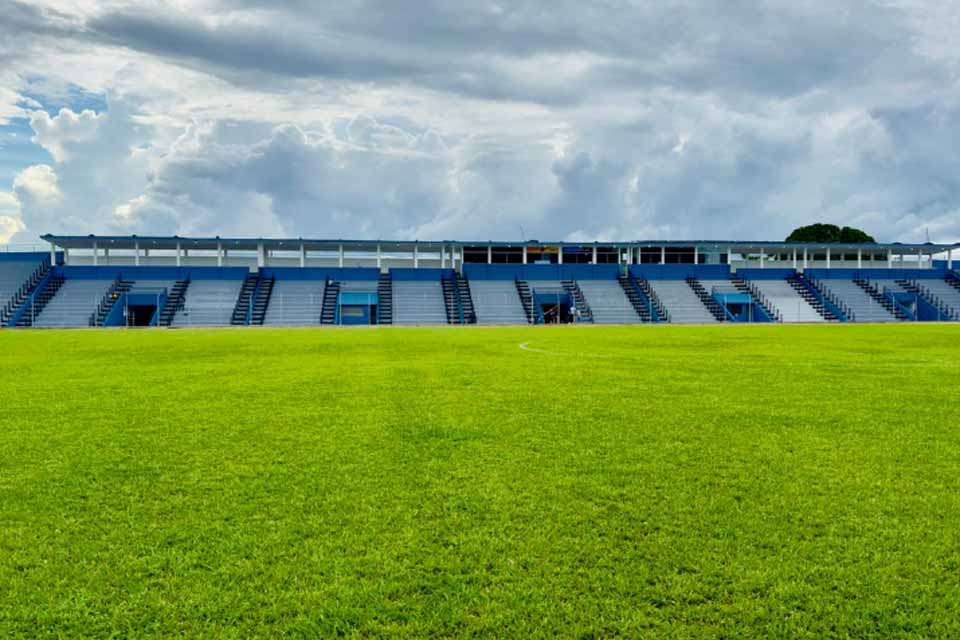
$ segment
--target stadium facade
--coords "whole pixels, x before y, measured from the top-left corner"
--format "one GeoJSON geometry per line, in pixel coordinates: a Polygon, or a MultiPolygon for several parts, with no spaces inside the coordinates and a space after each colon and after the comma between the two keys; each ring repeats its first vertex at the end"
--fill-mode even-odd
{"type": "Polygon", "coordinates": [[[960,280],[952,258],[960,244],[832,244],[734,241],[514,242],[403,241],[43,235],[50,252],[0,252],[0,327],[230,326],[235,325],[394,325],[595,323],[602,324],[754,322],[861,322],[960,321],[960,280]]]}

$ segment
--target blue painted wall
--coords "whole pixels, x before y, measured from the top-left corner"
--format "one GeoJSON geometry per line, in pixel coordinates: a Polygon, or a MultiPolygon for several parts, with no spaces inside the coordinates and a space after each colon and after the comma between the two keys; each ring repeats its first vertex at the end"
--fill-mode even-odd
{"type": "MultiPolygon", "coordinates": [[[[49,257],[50,253],[48,252],[0,252],[0,262],[39,262],[49,257]]],[[[58,262],[62,261],[63,254],[60,252],[57,254],[58,262]]]]}
{"type": "Polygon", "coordinates": [[[582,280],[615,280],[620,272],[620,265],[612,264],[592,265],[574,264],[570,265],[550,264],[529,264],[525,265],[505,264],[494,265],[478,264],[464,264],[463,272],[467,279],[480,280],[565,280],[569,279],[582,280]]]}
{"type": "Polygon", "coordinates": [[[867,268],[863,269],[849,268],[828,269],[822,268],[806,269],[805,274],[821,280],[839,279],[846,280],[851,280],[856,278],[873,279],[944,279],[946,272],[940,269],[905,269],[867,268]]]}
{"type": "Polygon", "coordinates": [[[242,280],[250,270],[244,267],[176,267],[154,266],[92,266],[70,265],[57,268],[67,279],[112,279],[120,275],[130,280],[179,280],[188,276],[193,280],[242,280]]]}
{"type": "Polygon", "coordinates": [[[390,271],[391,279],[399,281],[439,281],[444,278],[453,274],[453,269],[427,268],[392,268],[390,271]]]}
{"type": "Polygon", "coordinates": [[[682,280],[690,276],[700,279],[715,279],[719,280],[728,279],[730,275],[730,265],[666,264],[668,265],[634,265],[630,267],[631,274],[637,277],[641,276],[647,279],[672,280],[682,280]]]}
{"type": "Polygon", "coordinates": [[[749,268],[747,269],[737,269],[736,275],[740,276],[747,280],[783,280],[796,272],[791,268],[767,268],[763,269],[755,268],[749,268]]]}
{"type": "Polygon", "coordinates": [[[295,280],[324,281],[328,278],[337,281],[357,281],[378,280],[381,271],[374,267],[347,267],[343,268],[329,267],[267,267],[260,270],[267,277],[272,276],[279,280],[295,280]]]}

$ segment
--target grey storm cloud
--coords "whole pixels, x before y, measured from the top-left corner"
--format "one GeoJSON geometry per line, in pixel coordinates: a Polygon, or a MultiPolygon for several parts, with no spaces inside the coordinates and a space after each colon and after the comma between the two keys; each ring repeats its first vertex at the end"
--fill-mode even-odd
{"type": "MultiPolygon", "coordinates": [[[[951,142],[960,138],[960,48],[949,25],[960,27],[960,9],[921,1],[833,2],[631,2],[627,1],[397,2],[362,0],[340,2],[218,0],[176,10],[147,3],[97,4],[93,10],[71,14],[15,2],[1,31],[18,34],[13,51],[62,50],[80,56],[89,48],[142,66],[145,59],[211,79],[209,92],[225,96],[216,109],[207,102],[190,112],[192,96],[172,82],[153,103],[149,74],[115,95],[111,78],[92,88],[112,97],[100,130],[136,132],[99,143],[94,131],[77,152],[32,177],[55,176],[68,214],[60,218],[50,204],[42,213],[24,191],[24,222],[79,225],[70,185],[88,208],[88,231],[110,229],[363,236],[515,238],[521,227],[542,238],[672,237],[778,237],[812,220],[861,225],[884,239],[960,239],[960,153],[951,142]],[[99,152],[111,170],[124,175],[122,194],[96,190],[83,177],[99,152]],[[299,120],[287,121],[282,111],[252,107],[259,101],[289,104],[299,120]],[[175,122],[166,107],[172,103],[191,114],[175,122]],[[307,118],[311,102],[327,114],[307,118]]],[[[15,65],[26,74],[56,74],[55,68],[32,68],[21,54],[15,65]]],[[[62,126],[38,136],[51,149],[62,126]]]]}

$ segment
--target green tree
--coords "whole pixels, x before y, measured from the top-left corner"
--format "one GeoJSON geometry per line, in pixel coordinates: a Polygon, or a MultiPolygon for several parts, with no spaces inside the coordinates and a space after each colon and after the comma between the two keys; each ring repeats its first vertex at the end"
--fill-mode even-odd
{"type": "Polygon", "coordinates": [[[836,225],[820,223],[799,227],[792,232],[786,239],[787,242],[812,242],[858,244],[875,242],[874,238],[862,230],[847,226],[841,228],[836,225]]]}

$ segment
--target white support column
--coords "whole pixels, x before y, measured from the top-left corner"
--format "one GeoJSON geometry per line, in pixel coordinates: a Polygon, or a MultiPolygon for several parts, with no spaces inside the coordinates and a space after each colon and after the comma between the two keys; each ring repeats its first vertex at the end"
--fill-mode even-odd
{"type": "Polygon", "coordinates": [[[180,242],[176,242],[176,252],[175,263],[177,267],[181,267],[181,246],[180,242]]]}
{"type": "Polygon", "coordinates": [[[376,265],[378,269],[382,268],[382,248],[379,242],[376,249],[376,265]]]}
{"type": "Polygon", "coordinates": [[[413,250],[413,264],[415,269],[419,267],[419,245],[415,243],[413,250]]]}
{"type": "Polygon", "coordinates": [[[149,248],[144,248],[143,251],[143,261],[145,265],[149,265],[150,261],[149,259],[150,253],[150,252],[149,248]]]}
{"type": "Polygon", "coordinates": [[[52,243],[50,243],[50,265],[55,267],[56,263],[56,246],[52,243]]]}
{"type": "Polygon", "coordinates": [[[300,248],[300,267],[305,269],[306,265],[306,251],[305,244],[301,243],[300,248]]]}
{"type": "Polygon", "coordinates": [[[948,249],[947,254],[947,266],[948,270],[953,270],[952,249],[948,249]]]}
{"type": "Polygon", "coordinates": [[[134,262],[135,266],[140,266],[140,254],[139,243],[135,241],[134,246],[134,262]]]}
{"type": "Polygon", "coordinates": [[[446,268],[446,261],[447,257],[446,250],[446,245],[441,245],[441,251],[440,249],[441,259],[441,268],[444,269],[446,268]]]}
{"type": "Polygon", "coordinates": [[[694,251],[694,259],[693,261],[694,265],[700,264],[699,263],[699,253],[698,248],[699,247],[695,246],[693,247],[694,251]]]}
{"type": "Polygon", "coordinates": [[[98,266],[99,257],[98,254],[98,246],[96,241],[94,241],[93,246],[93,266],[98,266]]]}
{"type": "Polygon", "coordinates": [[[563,246],[561,245],[559,246],[558,247],[558,264],[563,264],[563,246]]]}
{"type": "Polygon", "coordinates": [[[661,266],[666,264],[665,260],[666,252],[665,246],[661,246],[661,258],[660,262],[661,266]]]}
{"type": "Polygon", "coordinates": [[[804,247],[803,252],[803,267],[805,271],[808,267],[808,251],[807,247],[804,247]]]}
{"type": "Polygon", "coordinates": [[[263,268],[265,265],[266,260],[264,246],[262,242],[257,244],[257,265],[258,269],[263,268]]]}
{"type": "Polygon", "coordinates": [[[857,255],[857,267],[858,269],[862,269],[862,248],[858,248],[857,255]]]}
{"type": "Polygon", "coordinates": [[[592,249],[592,264],[595,265],[597,264],[597,258],[598,250],[596,245],[595,243],[592,249]]]}
{"type": "Polygon", "coordinates": [[[831,252],[830,247],[826,247],[826,267],[827,269],[831,269],[831,252]]]}
{"type": "Polygon", "coordinates": [[[338,265],[341,269],[344,267],[344,248],[341,243],[338,247],[338,265]]]}
{"type": "Polygon", "coordinates": [[[522,262],[523,264],[527,264],[528,258],[527,246],[525,244],[523,247],[523,251],[522,262]]]}
{"type": "Polygon", "coordinates": [[[888,250],[888,268],[891,269],[893,268],[893,262],[894,260],[892,250],[888,250]]]}
{"type": "Polygon", "coordinates": [[[487,251],[487,264],[492,264],[492,244],[488,244],[487,251]]]}
{"type": "Polygon", "coordinates": [[[69,248],[64,248],[64,264],[65,266],[70,264],[69,253],[69,248]]]}
{"type": "Polygon", "coordinates": [[[109,248],[104,248],[104,262],[105,266],[110,264],[109,257],[109,248]]]}
{"type": "Polygon", "coordinates": [[[732,247],[728,246],[727,249],[727,264],[732,267],[732,257],[733,253],[732,251],[732,247]]]}
{"type": "Polygon", "coordinates": [[[766,256],[765,251],[762,247],[760,253],[760,269],[764,269],[766,265],[766,256]]]}
{"type": "Polygon", "coordinates": [[[217,246],[217,266],[222,268],[223,264],[224,252],[222,247],[222,243],[218,241],[217,246]]]}
{"type": "Polygon", "coordinates": [[[796,247],[793,248],[792,257],[792,266],[794,270],[796,270],[798,265],[797,260],[797,251],[796,247]]]}

